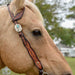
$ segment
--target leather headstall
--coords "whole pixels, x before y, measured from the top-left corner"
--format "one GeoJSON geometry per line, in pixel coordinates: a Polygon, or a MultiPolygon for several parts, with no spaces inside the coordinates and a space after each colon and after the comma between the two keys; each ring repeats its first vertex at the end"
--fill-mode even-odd
{"type": "Polygon", "coordinates": [[[14,22],[15,28],[15,29],[18,33],[22,41],[24,46],[27,50],[35,65],[39,70],[39,75],[44,75],[43,72],[43,67],[41,63],[34,50],[31,46],[29,42],[24,35],[23,30],[22,32],[22,27],[17,21],[21,19],[23,16],[25,10],[25,6],[22,10],[22,11],[17,14],[16,15],[15,17],[14,15],[10,10],[10,6],[9,8],[10,5],[8,3],[7,7],[8,5],[8,10],[11,17],[13,24],[14,22]]]}

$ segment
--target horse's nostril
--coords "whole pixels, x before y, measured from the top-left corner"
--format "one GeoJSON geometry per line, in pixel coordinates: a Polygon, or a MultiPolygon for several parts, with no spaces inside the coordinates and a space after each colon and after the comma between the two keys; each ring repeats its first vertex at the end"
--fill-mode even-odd
{"type": "Polygon", "coordinates": [[[67,75],[71,75],[70,72],[69,74],[65,74],[67,75]]]}
{"type": "Polygon", "coordinates": [[[73,75],[70,73],[66,73],[63,75],[73,75]]]}

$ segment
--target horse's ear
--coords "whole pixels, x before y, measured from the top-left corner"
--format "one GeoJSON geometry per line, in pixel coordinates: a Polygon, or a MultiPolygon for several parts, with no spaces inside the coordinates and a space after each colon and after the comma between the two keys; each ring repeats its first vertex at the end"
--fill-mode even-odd
{"type": "Polygon", "coordinates": [[[13,0],[10,5],[11,10],[10,8],[10,10],[15,14],[16,14],[18,10],[23,8],[24,6],[24,4],[25,0],[13,0]]]}
{"type": "Polygon", "coordinates": [[[14,0],[14,3],[17,9],[23,8],[24,6],[24,1],[26,0],[14,0]]]}

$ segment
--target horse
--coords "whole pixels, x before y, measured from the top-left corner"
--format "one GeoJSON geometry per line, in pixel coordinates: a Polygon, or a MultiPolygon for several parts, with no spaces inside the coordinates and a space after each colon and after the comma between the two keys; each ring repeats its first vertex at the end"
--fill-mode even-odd
{"type": "MultiPolygon", "coordinates": [[[[73,75],[70,67],[64,57],[54,43],[52,39],[46,30],[44,26],[44,24],[45,24],[42,16],[37,6],[33,3],[35,1],[33,0],[14,0],[10,3],[9,8],[10,6],[10,11],[15,15],[22,11],[24,7],[25,9],[25,10],[22,16],[22,18],[17,21],[22,27],[22,30],[25,37],[26,37],[30,44],[33,49],[34,49],[34,53],[36,53],[37,57],[41,63],[42,64],[44,73],[42,74],[40,74],[41,75],[73,75]]],[[[1,6],[0,9],[0,69],[1,69],[6,66],[14,72],[17,73],[21,74],[24,73],[27,75],[38,75],[39,74],[39,70],[35,65],[35,64],[29,54],[26,47],[24,47],[23,43],[17,32],[16,32],[14,24],[8,10],[8,7],[6,6],[1,6]]]]}

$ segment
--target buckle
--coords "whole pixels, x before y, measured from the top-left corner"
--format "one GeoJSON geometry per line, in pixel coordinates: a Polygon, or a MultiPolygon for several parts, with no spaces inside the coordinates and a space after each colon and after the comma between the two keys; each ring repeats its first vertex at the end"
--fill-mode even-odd
{"type": "Polygon", "coordinates": [[[20,24],[16,24],[15,27],[15,29],[17,32],[21,32],[22,30],[22,28],[20,24]]]}

